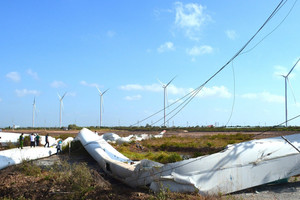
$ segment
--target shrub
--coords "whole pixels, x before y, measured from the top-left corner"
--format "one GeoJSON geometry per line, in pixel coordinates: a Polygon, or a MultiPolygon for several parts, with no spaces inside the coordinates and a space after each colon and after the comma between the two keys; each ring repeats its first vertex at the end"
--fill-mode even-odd
{"type": "Polygon", "coordinates": [[[7,144],[6,148],[8,149],[17,148],[17,145],[16,144],[11,142],[10,140],[7,144]]]}
{"type": "Polygon", "coordinates": [[[157,162],[163,163],[163,164],[175,162],[183,160],[182,159],[180,155],[176,153],[171,153],[169,154],[165,152],[160,152],[160,153],[155,155],[152,159],[157,162]]]}
{"type": "Polygon", "coordinates": [[[30,161],[23,161],[19,166],[18,164],[18,169],[23,173],[28,176],[39,176],[41,173],[41,168],[38,166],[34,164],[30,161]]]}
{"type": "Polygon", "coordinates": [[[30,146],[30,136],[25,136],[24,139],[23,146],[30,146]]]}
{"type": "Polygon", "coordinates": [[[208,142],[207,141],[207,146],[210,147],[212,146],[212,143],[208,142]]]}

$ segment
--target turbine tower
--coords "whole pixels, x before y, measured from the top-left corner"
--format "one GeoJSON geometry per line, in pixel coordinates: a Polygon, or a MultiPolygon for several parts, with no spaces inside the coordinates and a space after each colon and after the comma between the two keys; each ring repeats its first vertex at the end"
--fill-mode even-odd
{"type": "Polygon", "coordinates": [[[286,126],[287,128],[287,121],[288,121],[287,117],[288,113],[287,108],[287,87],[288,77],[293,70],[297,65],[300,59],[300,57],[296,63],[289,72],[286,76],[282,75],[284,77],[285,81],[285,117],[286,121],[285,119],[286,126]]]}
{"type": "Polygon", "coordinates": [[[35,126],[34,121],[35,123],[35,111],[36,107],[35,98],[34,96],[33,106],[32,117],[32,125],[33,129],[35,126]]]}
{"type": "Polygon", "coordinates": [[[157,81],[159,81],[161,85],[164,90],[164,126],[165,128],[166,114],[166,109],[165,111],[166,106],[166,102],[167,88],[170,83],[177,77],[175,76],[174,78],[170,80],[167,84],[163,84],[160,80],[157,81]]]}
{"type": "Polygon", "coordinates": [[[102,103],[103,99],[103,96],[109,89],[106,90],[102,93],[98,87],[97,86],[98,93],[99,91],[100,101],[100,122],[99,126],[101,129],[102,123],[102,109],[103,101],[102,103]]]}
{"type": "Polygon", "coordinates": [[[61,129],[62,126],[62,113],[63,99],[67,93],[66,91],[62,97],[58,94],[59,99],[60,103],[60,112],[59,123],[61,129]]]}

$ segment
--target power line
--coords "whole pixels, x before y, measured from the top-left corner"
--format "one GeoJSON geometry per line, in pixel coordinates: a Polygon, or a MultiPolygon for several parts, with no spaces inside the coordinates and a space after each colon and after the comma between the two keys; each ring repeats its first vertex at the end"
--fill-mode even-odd
{"type": "MultiPolygon", "coordinates": [[[[256,32],[246,43],[234,56],[215,73],[206,81],[200,86],[197,88],[202,87],[203,87],[218,74],[230,63],[238,56],[240,55],[240,54],[248,45],[256,36],[263,28],[273,17],[282,7],[285,4],[287,0],[284,0],[286,1],[281,0],[279,4],[277,6],[273,11],[271,14],[263,24],[256,32]]],[[[172,116],[168,121],[174,117],[190,102],[196,95],[192,95],[191,99],[185,104],[183,105],[181,109],[172,116]]],[[[201,91],[199,90],[194,93],[197,94],[201,91]]]]}
{"type": "MultiPolygon", "coordinates": [[[[185,100],[172,110],[165,116],[167,116],[179,109],[178,111],[167,120],[167,122],[177,115],[181,110],[187,106],[196,95],[200,92],[202,88],[218,74],[230,63],[237,57],[241,55],[250,51],[258,45],[262,40],[252,48],[249,50],[243,53],[242,52],[265,26],[276,14],[285,4],[288,0],[281,0],[277,6],[262,25],[261,26],[255,33],[242,47],[239,51],[216,72],[207,80],[201,85],[198,87],[174,102],[168,106],[166,107],[168,108],[179,102],[184,99],[188,98],[185,100]]],[[[275,29],[271,30],[273,31],[263,38],[264,39],[273,32],[280,26],[290,13],[298,0],[296,0],[286,16],[285,17],[275,29]]],[[[139,122],[142,122],[150,118],[163,111],[165,109],[162,109],[147,117],[142,120],[139,120],[139,122]]],[[[163,119],[164,118],[160,118],[160,119],[151,124],[152,125],[156,124],[157,123],[163,119]]],[[[133,126],[137,124],[137,123],[134,124],[130,126],[133,126]]]]}
{"type": "MultiPolygon", "coordinates": [[[[270,32],[257,43],[251,48],[248,50],[242,53],[241,54],[241,55],[244,54],[248,53],[258,46],[258,45],[270,35],[276,30],[278,29],[276,28],[280,28],[279,27],[286,19],[289,15],[293,9],[298,0],[295,0],[292,6],[287,14],[279,24],[270,32]]],[[[282,4],[281,8],[283,6],[282,4]]],[[[284,5],[286,2],[285,0],[285,2],[284,5]]]]}

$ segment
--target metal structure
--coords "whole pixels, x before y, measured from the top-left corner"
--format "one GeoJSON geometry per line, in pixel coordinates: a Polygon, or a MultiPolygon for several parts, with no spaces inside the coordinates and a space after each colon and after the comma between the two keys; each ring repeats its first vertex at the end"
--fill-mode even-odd
{"type": "Polygon", "coordinates": [[[34,97],[33,105],[32,118],[32,126],[34,129],[35,125],[35,114],[36,104],[35,99],[34,97]]]}
{"type": "Polygon", "coordinates": [[[287,87],[288,77],[293,70],[297,65],[300,59],[298,59],[298,61],[296,63],[285,77],[283,74],[282,77],[284,77],[285,81],[285,122],[287,128],[287,121],[288,121],[287,117],[288,113],[287,108],[287,87]]]}
{"type": "Polygon", "coordinates": [[[59,119],[60,129],[62,126],[62,113],[63,99],[67,93],[66,91],[62,97],[58,94],[59,99],[60,103],[60,114],[59,119]]]}
{"type": "Polygon", "coordinates": [[[102,93],[98,87],[97,86],[98,93],[99,91],[100,101],[100,121],[99,125],[100,129],[102,125],[102,110],[103,100],[103,96],[109,89],[106,90],[102,93]]]}
{"type": "Polygon", "coordinates": [[[164,126],[166,126],[166,122],[165,124],[166,120],[166,100],[167,92],[167,88],[172,81],[177,77],[175,76],[174,78],[170,80],[167,84],[163,84],[158,78],[158,82],[159,81],[161,85],[164,90],[164,126]]]}

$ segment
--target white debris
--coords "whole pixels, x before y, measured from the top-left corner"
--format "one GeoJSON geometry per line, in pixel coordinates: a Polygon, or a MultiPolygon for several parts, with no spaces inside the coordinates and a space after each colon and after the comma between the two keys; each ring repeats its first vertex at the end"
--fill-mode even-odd
{"type": "Polygon", "coordinates": [[[103,139],[87,129],[82,129],[78,135],[79,139],[86,149],[105,171],[114,177],[133,187],[149,185],[152,190],[157,191],[166,188],[171,191],[178,192],[192,192],[197,191],[203,194],[216,194],[220,193],[225,194],[268,183],[300,174],[300,155],[296,148],[300,149],[300,133],[285,137],[292,145],[280,137],[249,141],[228,146],[224,151],[207,156],[203,156],[164,165],[162,164],[147,160],[143,160],[138,162],[129,162],[130,160],[118,152],[103,139]]]}
{"type": "Polygon", "coordinates": [[[51,147],[52,148],[36,147],[23,147],[23,149],[19,149],[17,148],[6,150],[0,151],[0,169],[2,169],[9,166],[17,164],[19,164],[24,161],[33,160],[41,158],[50,156],[56,153],[56,149],[51,147]]]}
{"type": "MultiPolygon", "coordinates": [[[[33,147],[24,146],[22,150],[21,148],[16,148],[0,151],[0,169],[2,169],[11,165],[19,164],[24,161],[31,160],[33,160],[50,156],[54,154],[56,154],[57,150],[55,147],[57,143],[57,142],[54,137],[49,136],[48,138],[49,140],[50,148],[40,147],[41,146],[33,147]]],[[[0,137],[1,137],[0,141],[2,145],[6,146],[9,142],[14,143],[18,146],[19,146],[18,141],[21,134],[22,133],[16,133],[0,132],[0,137]]],[[[70,137],[68,138],[62,142],[63,146],[66,145],[74,139],[70,137]]],[[[40,144],[44,145],[45,143],[45,136],[41,136],[40,140],[40,144]]],[[[30,135],[28,134],[24,134],[24,137],[30,135]]]]}

